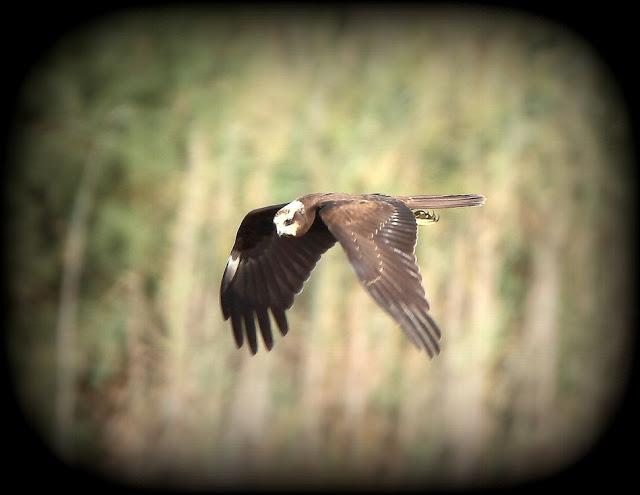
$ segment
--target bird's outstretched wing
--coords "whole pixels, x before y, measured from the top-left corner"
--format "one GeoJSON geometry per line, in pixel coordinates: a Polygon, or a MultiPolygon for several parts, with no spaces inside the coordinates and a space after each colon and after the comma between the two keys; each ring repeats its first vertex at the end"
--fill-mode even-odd
{"type": "Polygon", "coordinates": [[[403,203],[390,197],[385,197],[383,201],[362,199],[330,202],[320,208],[319,213],[329,230],[342,246],[361,283],[379,305],[392,316],[415,345],[426,350],[431,357],[439,352],[440,330],[428,313],[429,307],[421,281],[421,277],[415,256],[417,229],[415,218],[410,209],[403,203]]]}
{"type": "Polygon", "coordinates": [[[286,204],[281,204],[253,210],[246,215],[240,226],[222,278],[220,294],[223,315],[225,320],[231,318],[233,333],[237,346],[241,347],[246,336],[252,354],[256,354],[258,346],[255,321],[256,317],[264,343],[268,351],[274,345],[268,311],[272,314],[283,336],[288,332],[288,326],[285,311],[292,306],[295,294],[299,293],[321,255],[336,242],[320,219],[316,217],[314,224],[303,237],[278,237],[273,220],[275,213],[286,204]]]}

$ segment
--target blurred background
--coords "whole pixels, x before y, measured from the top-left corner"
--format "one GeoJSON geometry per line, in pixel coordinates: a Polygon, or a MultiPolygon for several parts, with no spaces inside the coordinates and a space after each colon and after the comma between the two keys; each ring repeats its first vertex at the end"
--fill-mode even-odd
{"type": "Polygon", "coordinates": [[[312,486],[330,481],[393,487],[413,480],[446,487],[532,479],[561,469],[587,453],[619,404],[629,365],[632,257],[628,216],[633,195],[628,175],[632,157],[627,117],[612,78],[588,44],[564,28],[538,18],[501,11],[442,8],[399,13],[363,11],[298,13],[221,11],[203,8],[129,11],[100,18],[65,35],[32,70],[22,90],[14,130],[8,223],[8,278],[13,315],[8,340],[15,387],[25,416],[61,459],[124,482],[152,486],[198,487],[251,482],[312,486]],[[268,353],[237,350],[219,307],[219,284],[239,223],[249,210],[319,191],[400,194],[478,193],[488,197],[484,208],[440,211],[440,222],[420,229],[416,252],[433,315],[443,330],[442,353],[432,361],[416,349],[361,288],[339,245],[324,255],[289,314],[291,332],[268,353]]]}

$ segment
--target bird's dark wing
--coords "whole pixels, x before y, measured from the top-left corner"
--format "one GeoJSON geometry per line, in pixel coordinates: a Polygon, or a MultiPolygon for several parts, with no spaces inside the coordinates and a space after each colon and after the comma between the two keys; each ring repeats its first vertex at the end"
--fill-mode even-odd
{"type": "Polygon", "coordinates": [[[379,305],[396,320],[406,334],[415,345],[426,350],[431,357],[439,352],[440,330],[428,313],[429,307],[421,281],[421,277],[415,256],[417,229],[415,218],[410,209],[400,201],[387,197],[379,200],[360,199],[328,203],[320,208],[319,212],[327,227],[343,247],[361,283],[379,305]]]}
{"type": "Polygon", "coordinates": [[[321,255],[335,243],[335,239],[329,232],[320,218],[316,217],[314,224],[303,237],[278,237],[273,220],[275,214],[284,204],[257,209],[247,214],[240,226],[222,278],[220,294],[222,310],[225,320],[231,318],[233,333],[237,346],[242,347],[245,334],[252,354],[257,353],[256,317],[266,349],[272,349],[273,338],[268,314],[270,310],[283,336],[289,329],[284,311],[292,306],[295,294],[299,293],[321,255]]]}

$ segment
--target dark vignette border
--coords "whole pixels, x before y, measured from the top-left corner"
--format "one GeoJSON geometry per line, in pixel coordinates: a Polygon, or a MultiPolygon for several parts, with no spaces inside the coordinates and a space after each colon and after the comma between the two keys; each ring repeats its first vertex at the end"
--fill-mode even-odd
{"type": "MultiPolygon", "coordinates": [[[[77,4],[15,5],[5,11],[3,27],[0,31],[3,50],[2,94],[0,111],[3,117],[0,122],[3,137],[1,141],[3,186],[10,173],[6,162],[11,142],[11,125],[18,93],[31,68],[37,65],[56,41],[71,31],[105,15],[121,9],[144,8],[162,5],[121,1],[102,5],[77,4]]],[[[630,7],[623,7],[622,3],[558,5],[550,2],[535,2],[492,1],[488,2],[454,2],[459,5],[506,8],[543,17],[567,27],[588,42],[611,72],[629,113],[631,134],[634,147],[630,173],[637,191],[638,91],[640,80],[636,72],[637,28],[630,7]]],[[[566,486],[573,488],[590,487],[605,482],[610,486],[624,486],[636,476],[635,456],[629,455],[638,436],[637,420],[639,410],[632,400],[638,394],[638,352],[632,354],[630,380],[619,409],[591,451],[573,465],[551,476],[525,485],[503,488],[545,490],[566,486]]],[[[5,400],[4,408],[7,454],[10,460],[5,472],[10,474],[6,484],[28,489],[44,486],[60,488],[116,490],[126,488],[68,466],[55,457],[24,419],[17,404],[7,366],[6,349],[4,345],[2,351],[2,377],[5,400]]],[[[331,6],[348,17],[351,7],[400,10],[409,7],[414,9],[426,4],[361,4],[331,6]]],[[[307,7],[297,4],[265,4],[234,4],[233,8],[253,9],[270,8],[286,11],[321,6],[313,3],[307,7]]],[[[630,252],[637,252],[637,211],[625,213],[634,235],[630,252]]],[[[11,321],[11,308],[6,297],[2,297],[4,321],[11,321]]],[[[637,308],[633,309],[631,324],[637,322],[637,308]]],[[[3,247],[12,241],[3,235],[3,247]]],[[[2,295],[7,296],[6,287],[2,286],[2,295]]],[[[637,350],[639,338],[633,342],[637,350]]],[[[3,212],[8,212],[3,200],[3,212]]],[[[229,7],[218,5],[223,10],[229,7]]]]}

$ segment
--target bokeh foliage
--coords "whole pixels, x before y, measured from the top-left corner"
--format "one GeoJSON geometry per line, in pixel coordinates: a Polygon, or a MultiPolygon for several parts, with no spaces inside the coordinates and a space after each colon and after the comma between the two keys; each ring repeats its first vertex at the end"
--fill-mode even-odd
{"type": "Polygon", "coordinates": [[[632,203],[626,165],[631,160],[627,121],[610,76],[588,45],[561,27],[539,19],[502,12],[436,9],[402,13],[295,13],[170,9],[124,13],[97,20],[65,36],[34,69],[24,86],[16,119],[9,198],[9,279],[14,316],[9,337],[16,382],[26,415],[65,458],[125,479],[182,486],[253,480],[312,483],[328,481],[398,483],[420,479],[446,485],[528,478],[558,469],[586,452],[604,426],[624,384],[628,362],[631,254],[625,215],[632,203]],[[290,200],[312,191],[411,193],[482,193],[488,198],[485,208],[442,211],[440,223],[420,229],[417,254],[433,315],[444,331],[443,353],[433,362],[417,351],[360,287],[339,246],[325,254],[290,313],[291,334],[255,357],[235,349],[217,302],[219,281],[240,220],[249,209],[290,200]]]}

